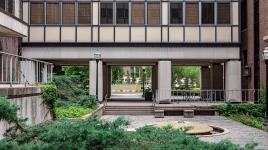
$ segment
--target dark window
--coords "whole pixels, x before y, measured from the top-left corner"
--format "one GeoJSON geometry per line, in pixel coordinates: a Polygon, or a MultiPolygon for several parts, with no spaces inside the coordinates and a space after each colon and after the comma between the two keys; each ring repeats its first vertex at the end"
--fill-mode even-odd
{"type": "Polygon", "coordinates": [[[214,21],[214,3],[202,3],[202,24],[212,24],[216,23],[214,21]]]}
{"type": "Polygon", "coordinates": [[[148,19],[148,24],[151,25],[159,25],[160,23],[160,3],[148,3],[148,13],[147,11],[148,17],[147,15],[148,19]]]}
{"type": "Polygon", "coordinates": [[[47,24],[59,24],[60,13],[59,4],[57,3],[47,3],[47,24]]]}
{"type": "Polygon", "coordinates": [[[218,17],[217,16],[218,22],[218,24],[230,24],[230,3],[218,3],[217,7],[217,11],[218,17]]]}
{"type": "Polygon", "coordinates": [[[91,22],[91,4],[89,3],[79,3],[78,8],[78,23],[81,24],[90,24],[91,22]]]}
{"type": "Polygon", "coordinates": [[[199,24],[199,4],[197,3],[186,3],[186,16],[185,20],[186,24],[199,24]]]}
{"type": "Polygon", "coordinates": [[[43,3],[32,3],[31,6],[31,11],[30,20],[31,24],[44,24],[44,7],[43,3]]]}
{"type": "Polygon", "coordinates": [[[62,20],[62,23],[65,24],[75,24],[75,7],[74,3],[64,3],[62,7],[63,11],[62,9],[62,18],[63,16],[62,20]]]}
{"type": "Polygon", "coordinates": [[[100,23],[103,24],[113,24],[113,3],[101,3],[101,14],[100,23]]]}
{"type": "Polygon", "coordinates": [[[145,18],[144,14],[145,12],[144,3],[132,3],[132,24],[140,25],[144,24],[145,18]]]}
{"type": "Polygon", "coordinates": [[[5,10],[5,0],[0,0],[0,8],[4,10],[5,10]]]}
{"type": "Polygon", "coordinates": [[[183,22],[183,7],[182,3],[171,3],[170,6],[170,23],[173,24],[182,24],[183,22]]]}
{"type": "Polygon", "coordinates": [[[116,6],[116,23],[119,24],[128,24],[129,22],[129,7],[128,3],[117,3],[116,6]]]}
{"type": "Polygon", "coordinates": [[[13,7],[14,5],[14,0],[8,0],[8,12],[12,14],[14,13],[13,7]]]}

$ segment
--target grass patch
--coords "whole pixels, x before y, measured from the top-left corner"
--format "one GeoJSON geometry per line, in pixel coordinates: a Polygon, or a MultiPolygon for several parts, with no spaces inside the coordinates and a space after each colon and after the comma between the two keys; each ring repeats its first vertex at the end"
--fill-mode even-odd
{"type": "Polygon", "coordinates": [[[78,106],[69,106],[65,107],[60,107],[56,108],[56,116],[59,118],[74,118],[83,116],[93,111],[92,109],[88,108],[86,108],[78,106]]]}

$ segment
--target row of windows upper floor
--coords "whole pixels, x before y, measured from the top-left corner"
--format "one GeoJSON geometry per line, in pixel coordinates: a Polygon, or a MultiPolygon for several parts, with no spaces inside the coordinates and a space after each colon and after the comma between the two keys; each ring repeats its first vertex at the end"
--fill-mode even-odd
{"type": "Polygon", "coordinates": [[[22,17],[21,8],[21,0],[0,0],[0,10],[5,12],[10,15],[14,16],[18,18],[21,18],[22,17]]]}
{"type": "Polygon", "coordinates": [[[180,1],[110,1],[101,2],[95,1],[90,2],[88,1],[65,1],[57,2],[53,1],[41,2],[32,2],[24,1],[25,5],[27,5],[29,17],[23,17],[32,25],[92,25],[155,25],[160,25],[164,24],[175,25],[191,25],[189,26],[198,25],[222,25],[226,26],[231,25],[239,25],[239,1],[223,0],[205,0],[201,1],[191,0],[192,1],[182,0],[180,1]]]}

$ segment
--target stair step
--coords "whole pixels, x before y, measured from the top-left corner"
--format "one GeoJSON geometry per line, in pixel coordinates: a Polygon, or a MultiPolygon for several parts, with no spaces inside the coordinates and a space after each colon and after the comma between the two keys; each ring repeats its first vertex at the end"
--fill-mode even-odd
{"type": "Polygon", "coordinates": [[[155,113],[152,111],[146,111],[148,112],[140,111],[106,111],[105,110],[104,115],[152,115],[155,113]]]}

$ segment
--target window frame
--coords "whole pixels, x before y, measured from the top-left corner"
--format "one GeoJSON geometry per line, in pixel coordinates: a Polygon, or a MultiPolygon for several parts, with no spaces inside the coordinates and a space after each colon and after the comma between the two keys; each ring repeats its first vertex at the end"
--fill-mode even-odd
{"type": "Polygon", "coordinates": [[[70,2],[66,1],[68,2],[62,2],[61,5],[61,25],[67,26],[72,25],[76,25],[77,23],[76,22],[76,17],[77,19],[76,14],[77,9],[76,11],[77,8],[76,7],[76,2],[70,2]],[[63,21],[64,17],[64,4],[73,4],[74,6],[74,22],[72,23],[64,23],[64,19],[63,21]]]}
{"type": "Polygon", "coordinates": [[[161,7],[161,3],[156,1],[148,1],[146,7],[147,5],[147,11],[146,9],[144,13],[146,14],[146,19],[145,17],[146,21],[146,25],[151,26],[160,26],[162,23],[162,19],[161,14],[162,10],[161,7]],[[149,24],[149,4],[158,4],[159,6],[159,24],[149,24]]]}
{"type": "MultiPolygon", "coordinates": [[[[112,1],[102,1],[104,2],[100,1],[99,4],[99,19],[98,17],[99,21],[99,25],[114,25],[115,20],[114,17],[115,19],[114,12],[114,2],[112,1]],[[112,20],[111,18],[112,22],[113,23],[102,23],[101,20],[102,20],[101,17],[102,12],[101,9],[102,9],[101,4],[112,4],[112,20]]],[[[107,21],[107,17],[105,20],[107,21]]]]}
{"type": "Polygon", "coordinates": [[[131,10],[129,6],[130,3],[127,1],[117,1],[115,5],[116,5],[115,8],[115,24],[118,25],[124,25],[122,26],[126,25],[129,25],[130,23],[130,10],[131,10]],[[117,20],[118,19],[117,12],[117,5],[120,4],[127,4],[128,8],[127,6],[128,10],[128,16],[127,23],[126,24],[118,23],[117,20]]]}
{"type": "Polygon", "coordinates": [[[216,24],[216,19],[217,21],[216,16],[216,7],[215,3],[216,5],[215,1],[209,1],[205,2],[202,2],[201,4],[200,13],[202,13],[198,15],[200,15],[200,24],[204,26],[215,26],[216,24]],[[203,5],[206,4],[213,4],[213,23],[203,23],[203,5]]]}
{"type": "Polygon", "coordinates": [[[216,17],[217,15],[216,24],[219,25],[223,26],[227,25],[227,26],[231,25],[232,10],[231,5],[232,7],[231,3],[232,4],[231,2],[219,1],[217,3],[217,8],[216,6],[217,12],[216,17]],[[228,4],[229,6],[229,23],[219,23],[218,11],[219,9],[218,8],[218,4],[228,4]]]}
{"type": "Polygon", "coordinates": [[[82,1],[81,2],[77,2],[77,25],[92,25],[92,20],[93,22],[92,18],[93,19],[92,15],[93,13],[93,9],[92,2],[90,1],[84,1],[86,2],[82,1]],[[81,4],[89,4],[90,6],[90,23],[79,23],[79,5],[81,4]]]}
{"type": "Polygon", "coordinates": [[[132,26],[142,26],[147,25],[146,18],[146,2],[144,1],[135,1],[131,2],[131,21],[130,21],[132,26]],[[133,15],[132,17],[133,13],[132,14],[133,8],[132,10],[133,6],[132,8],[133,4],[143,4],[144,6],[144,12],[143,16],[144,14],[143,23],[141,24],[135,24],[137,23],[133,24],[133,15]]]}
{"type": "Polygon", "coordinates": [[[45,10],[46,8],[45,17],[45,24],[48,25],[60,25],[61,23],[61,18],[62,14],[61,7],[61,3],[59,2],[52,2],[48,1],[50,2],[46,2],[46,5],[45,10]],[[59,16],[58,21],[59,22],[55,24],[53,23],[48,23],[48,19],[47,16],[48,18],[47,11],[48,13],[47,9],[48,11],[47,6],[49,4],[58,4],[59,9],[58,10],[59,16]]]}
{"type": "Polygon", "coordinates": [[[32,25],[45,25],[45,6],[44,2],[30,2],[30,6],[29,4],[30,8],[30,9],[29,24],[32,25]],[[32,11],[33,13],[32,9],[32,5],[35,4],[42,4],[43,6],[43,11],[42,15],[43,19],[42,18],[42,23],[32,23],[32,11]]]}
{"type": "Polygon", "coordinates": [[[171,1],[169,4],[169,13],[168,11],[169,15],[169,19],[168,17],[169,21],[169,25],[184,25],[185,23],[184,17],[185,19],[184,15],[185,17],[185,11],[186,13],[184,5],[186,4],[182,1],[182,2],[175,1],[171,1]],[[181,16],[182,14],[182,19],[181,23],[172,23],[171,20],[172,15],[171,10],[171,4],[181,4],[182,6],[182,12],[181,16]]]}
{"type": "Polygon", "coordinates": [[[200,22],[201,18],[201,10],[199,1],[189,1],[185,2],[185,4],[184,8],[185,6],[184,10],[185,8],[184,13],[183,16],[184,14],[184,23],[182,23],[186,26],[198,26],[202,23],[200,22]],[[197,10],[198,14],[198,19],[197,23],[187,23],[187,4],[197,4],[198,8],[198,12],[197,10]]]}

